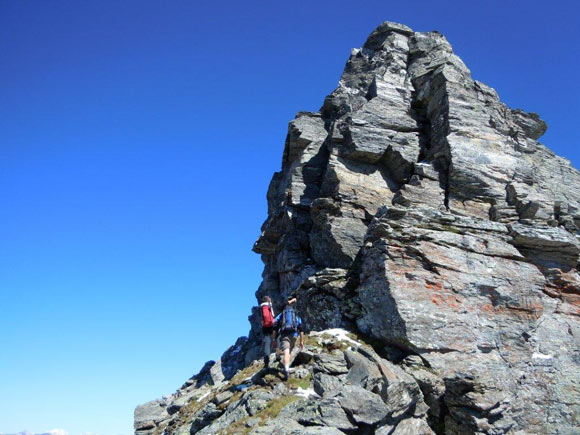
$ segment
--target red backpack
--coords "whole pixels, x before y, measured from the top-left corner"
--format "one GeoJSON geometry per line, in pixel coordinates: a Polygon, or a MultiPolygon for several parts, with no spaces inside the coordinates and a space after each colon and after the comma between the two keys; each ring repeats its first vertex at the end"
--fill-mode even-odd
{"type": "Polygon", "coordinates": [[[261,305],[261,311],[262,327],[265,328],[273,327],[274,325],[274,319],[272,310],[271,305],[267,304],[261,305]]]}

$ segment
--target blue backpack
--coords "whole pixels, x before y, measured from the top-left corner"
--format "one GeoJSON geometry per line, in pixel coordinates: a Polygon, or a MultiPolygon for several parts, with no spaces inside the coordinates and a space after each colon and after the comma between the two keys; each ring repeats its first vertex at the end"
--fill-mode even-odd
{"type": "Polygon", "coordinates": [[[280,333],[297,332],[296,315],[294,309],[291,307],[287,307],[283,311],[279,329],[280,333]]]}

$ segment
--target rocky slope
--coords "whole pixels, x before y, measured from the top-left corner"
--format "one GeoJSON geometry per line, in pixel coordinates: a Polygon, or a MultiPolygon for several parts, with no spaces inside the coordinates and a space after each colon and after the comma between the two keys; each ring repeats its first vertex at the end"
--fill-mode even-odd
{"type": "Polygon", "coordinates": [[[300,310],[312,331],[341,327],[354,332],[365,344],[311,336],[308,350],[296,354],[294,376],[286,386],[254,360],[259,357],[260,330],[257,312],[252,313],[249,338],[242,338],[216,362],[210,362],[174,395],[137,407],[134,424],[138,434],[231,433],[318,433],[573,434],[580,428],[580,280],[578,273],[580,210],[580,172],[537,141],[547,128],[538,115],[506,107],[492,88],[472,79],[468,69],[439,32],[415,32],[401,24],[385,22],[372,32],[362,48],[353,50],[337,88],[326,98],[319,113],[300,112],[290,123],[280,172],[275,173],[268,191],[268,217],[253,250],[261,254],[265,265],[263,281],[255,296],[271,295],[278,310],[287,295],[297,290],[300,310]],[[314,388],[313,395],[291,388],[293,384],[314,388]]]}

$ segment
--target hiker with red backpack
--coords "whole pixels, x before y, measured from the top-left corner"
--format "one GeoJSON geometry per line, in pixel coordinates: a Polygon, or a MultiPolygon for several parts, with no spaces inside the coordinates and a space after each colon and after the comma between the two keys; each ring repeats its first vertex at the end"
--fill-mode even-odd
{"type": "Polygon", "coordinates": [[[275,320],[274,311],[273,311],[271,298],[268,296],[264,296],[260,305],[261,322],[262,326],[264,357],[264,363],[266,370],[269,365],[269,356],[270,358],[272,343],[276,348],[276,343],[274,338],[275,330],[274,332],[275,320]]]}
{"type": "MultiPolygon", "coordinates": [[[[281,347],[283,352],[284,376],[284,380],[288,380],[289,375],[290,353],[295,344],[297,337],[300,336],[300,346],[302,350],[304,347],[304,336],[302,319],[295,313],[295,304],[297,300],[296,296],[293,295],[288,298],[286,306],[283,310],[275,319],[275,328],[280,338],[281,347]]],[[[275,334],[273,338],[277,338],[275,334]]]]}

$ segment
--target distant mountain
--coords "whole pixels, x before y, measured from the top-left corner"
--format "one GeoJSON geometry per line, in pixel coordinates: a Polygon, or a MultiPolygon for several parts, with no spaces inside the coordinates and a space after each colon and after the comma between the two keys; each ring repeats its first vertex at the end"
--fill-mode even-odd
{"type": "Polygon", "coordinates": [[[28,431],[24,431],[16,433],[10,434],[6,434],[0,433],[0,435],[69,435],[68,431],[61,429],[54,429],[47,432],[42,433],[38,434],[34,434],[33,432],[28,431]]]}

